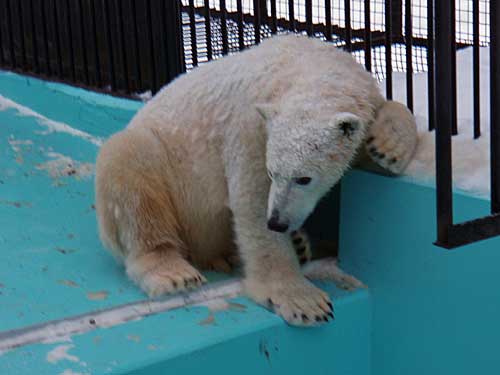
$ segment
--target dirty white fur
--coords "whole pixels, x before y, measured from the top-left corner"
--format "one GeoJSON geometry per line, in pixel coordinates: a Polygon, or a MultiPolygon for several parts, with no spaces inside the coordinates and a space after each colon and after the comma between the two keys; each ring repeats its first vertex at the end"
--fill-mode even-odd
{"type": "Polygon", "coordinates": [[[205,268],[232,256],[237,249],[244,266],[244,289],[255,301],[270,307],[292,324],[312,325],[332,314],[328,295],[309,282],[301,273],[289,232],[299,228],[322,196],[338,181],[349,166],[371,125],[387,103],[381,95],[372,77],[348,54],[320,41],[298,36],[282,36],[265,41],[259,46],[205,65],[179,78],[161,90],[133,119],[127,129],[115,135],[101,148],[96,167],[96,205],[102,241],[125,263],[128,274],[151,296],[197,287],[205,280],[194,266],[205,268]],[[267,230],[267,223],[274,209],[280,212],[280,220],[288,224],[287,233],[267,230]],[[311,183],[306,186],[296,184],[299,177],[311,177],[311,183]]]}

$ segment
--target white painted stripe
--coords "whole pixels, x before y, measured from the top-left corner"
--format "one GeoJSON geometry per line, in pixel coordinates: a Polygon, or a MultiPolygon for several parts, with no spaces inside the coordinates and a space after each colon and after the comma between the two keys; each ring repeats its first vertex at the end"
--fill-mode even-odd
{"type": "Polygon", "coordinates": [[[85,333],[98,328],[106,328],[122,324],[129,321],[138,320],[149,315],[167,311],[181,307],[199,305],[205,305],[213,301],[237,297],[241,293],[242,287],[241,282],[236,279],[218,283],[208,284],[195,291],[189,293],[166,297],[162,299],[146,300],[120,306],[105,310],[97,311],[77,316],[10,331],[0,332],[0,355],[12,349],[30,344],[48,342],[57,342],[58,338],[67,341],[70,336],[85,333]]]}
{"type": "Polygon", "coordinates": [[[103,142],[102,138],[95,137],[83,131],[74,128],[67,124],[52,120],[36,112],[29,108],[1,95],[0,96],[0,111],[4,111],[8,109],[13,109],[17,111],[18,115],[22,116],[35,118],[39,124],[46,127],[49,133],[54,132],[64,133],[84,139],[98,146],[101,146],[103,142]]]}

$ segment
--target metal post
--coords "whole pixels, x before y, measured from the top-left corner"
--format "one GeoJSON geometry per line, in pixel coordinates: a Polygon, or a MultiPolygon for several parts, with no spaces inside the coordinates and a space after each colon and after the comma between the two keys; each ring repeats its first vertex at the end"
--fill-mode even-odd
{"type": "Polygon", "coordinates": [[[451,27],[452,13],[452,0],[440,0],[435,2],[435,25],[436,29],[435,50],[436,98],[436,107],[440,109],[437,114],[436,139],[436,177],[437,199],[437,222],[438,244],[444,244],[448,242],[448,231],[453,222],[452,191],[452,146],[451,142],[452,126],[452,46],[450,42],[453,36],[451,27]]]}
{"type": "Polygon", "coordinates": [[[500,70],[499,66],[500,60],[498,55],[500,46],[498,27],[500,20],[500,7],[497,1],[492,0],[490,3],[490,33],[491,37],[490,48],[490,85],[491,89],[490,102],[491,128],[490,133],[491,138],[490,142],[491,162],[491,213],[500,213],[500,134],[500,110],[499,106],[500,94],[500,70]]]}

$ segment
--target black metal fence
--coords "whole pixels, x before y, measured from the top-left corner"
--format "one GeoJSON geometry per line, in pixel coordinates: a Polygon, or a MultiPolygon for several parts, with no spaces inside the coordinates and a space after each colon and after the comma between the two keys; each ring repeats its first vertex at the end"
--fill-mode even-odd
{"type": "Polygon", "coordinates": [[[155,92],[179,74],[200,64],[249,47],[274,34],[296,32],[319,38],[352,52],[358,60],[379,79],[385,79],[385,92],[388,99],[393,97],[393,72],[406,72],[406,103],[411,110],[414,102],[413,72],[427,72],[427,82],[429,131],[436,128],[436,156],[438,245],[450,248],[500,234],[500,187],[499,154],[500,150],[499,109],[495,105],[499,98],[500,71],[498,67],[498,39],[499,7],[494,0],[224,0],[0,0],[0,68],[22,72],[120,95],[132,96],[145,91],[155,92]],[[451,136],[457,133],[457,79],[456,50],[464,47],[473,46],[474,138],[481,136],[480,102],[479,47],[490,44],[491,58],[491,216],[459,224],[453,222],[451,150],[451,136]]]}
{"type": "Polygon", "coordinates": [[[120,95],[132,95],[150,90],[154,92],[185,70],[182,55],[180,17],[180,5],[178,1],[168,0],[0,0],[0,68],[31,74],[53,80],[59,80],[73,84],[120,95]]]}

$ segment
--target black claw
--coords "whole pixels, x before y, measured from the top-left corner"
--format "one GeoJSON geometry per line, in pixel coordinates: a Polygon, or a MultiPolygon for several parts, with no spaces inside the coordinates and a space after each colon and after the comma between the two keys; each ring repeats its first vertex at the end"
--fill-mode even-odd
{"type": "Polygon", "coordinates": [[[331,302],[327,302],[327,304],[331,310],[333,310],[333,306],[331,302]]]}
{"type": "Polygon", "coordinates": [[[297,319],[298,317],[296,313],[294,313],[293,316],[294,319],[297,319]]]}
{"type": "Polygon", "coordinates": [[[187,287],[188,285],[188,280],[186,279],[184,279],[184,286],[187,287]]]}
{"type": "Polygon", "coordinates": [[[384,159],[385,158],[385,154],[381,153],[379,153],[378,156],[380,159],[384,159]]]}
{"type": "Polygon", "coordinates": [[[377,149],[374,147],[370,147],[369,150],[370,153],[375,154],[377,153],[377,149]]]}
{"type": "Polygon", "coordinates": [[[323,319],[326,323],[327,322],[329,321],[327,317],[325,316],[324,315],[323,319]]]}
{"type": "Polygon", "coordinates": [[[366,140],[366,144],[369,144],[374,141],[375,137],[371,136],[366,140]]]}
{"type": "Polygon", "coordinates": [[[389,163],[392,164],[396,163],[398,160],[398,159],[394,157],[395,158],[390,159],[389,163]]]}
{"type": "Polygon", "coordinates": [[[332,312],[331,312],[326,315],[330,316],[332,319],[336,319],[335,318],[332,312]]]}
{"type": "Polygon", "coordinates": [[[301,247],[296,250],[299,255],[301,255],[305,253],[306,247],[302,246],[304,247],[301,247]]]}
{"type": "Polygon", "coordinates": [[[173,281],[172,284],[174,288],[177,288],[177,282],[175,281],[173,281]]]}
{"type": "Polygon", "coordinates": [[[310,320],[309,319],[307,315],[303,314],[301,316],[303,321],[305,322],[310,320]]]}
{"type": "Polygon", "coordinates": [[[293,243],[294,245],[298,245],[302,242],[302,238],[298,237],[299,238],[293,239],[293,243]]]}
{"type": "Polygon", "coordinates": [[[273,307],[274,305],[274,304],[271,298],[268,298],[267,302],[269,307],[273,307]]]}
{"type": "Polygon", "coordinates": [[[319,322],[323,319],[319,316],[315,316],[316,323],[317,322],[319,322]]]}

